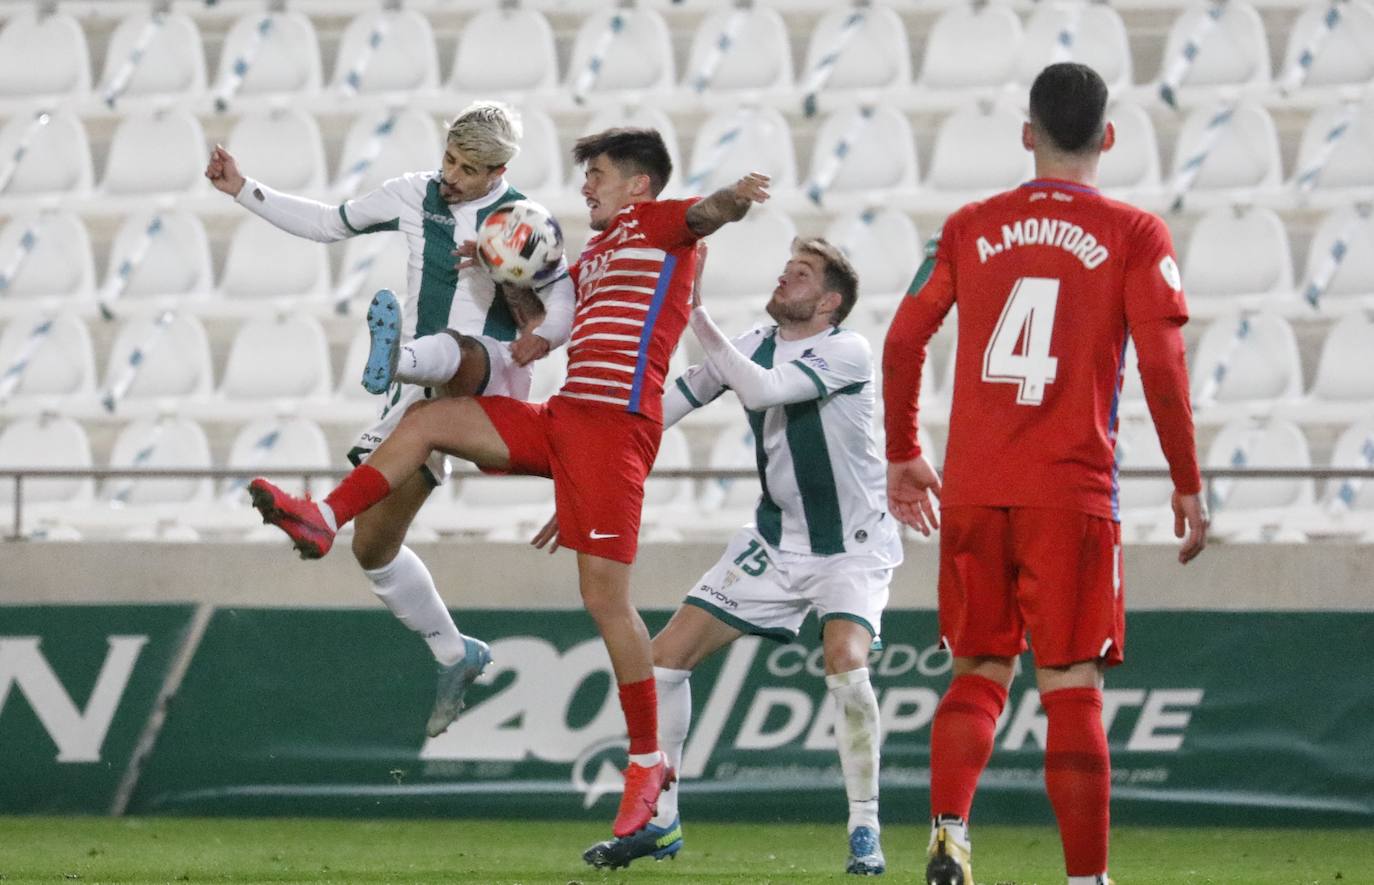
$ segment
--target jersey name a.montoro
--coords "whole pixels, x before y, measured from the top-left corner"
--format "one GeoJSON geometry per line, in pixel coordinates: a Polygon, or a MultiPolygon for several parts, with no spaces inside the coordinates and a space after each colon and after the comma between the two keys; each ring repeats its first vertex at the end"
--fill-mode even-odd
{"type": "Polygon", "coordinates": [[[687,323],[695,268],[697,235],[686,225],[686,211],[696,200],[637,202],[622,209],[604,230],[593,236],[571,270],[577,299],[568,352],[567,378],[559,395],[602,403],[662,421],[662,392],[669,361],[687,323]]]}
{"type": "MultiPolygon", "coordinates": [[[[885,466],[876,447],[873,430],[874,401],[872,352],[866,340],[856,332],[837,327],[805,339],[783,340],[774,326],[757,328],[732,340],[733,347],[766,370],[789,366],[805,374],[816,387],[816,399],[746,411],[755,441],[755,454],[762,490],[755,514],[755,526],[760,536],[777,550],[829,556],[859,549],[885,550],[885,536],[896,531],[895,521],[885,514],[885,466]]],[[[705,405],[728,389],[709,362],[689,369],[674,384],[693,406],[705,405]]]]}
{"type": "MultiPolygon", "coordinates": [[[[472,241],[485,218],[499,206],[527,198],[503,180],[486,197],[450,205],[441,198],[438,172],[410,173],[388,180],[372,192],[338,206],[338,216],[352,235],[397,229],[408,238],[407,296],[403,312],[403,340],[430,334],[449,328],[504,341],[514,340],[518,329],[504,297],[497,297],[499,287],[488,275],[474,269],[460,272],[453,252],[463,241],[472,241]]],[[[563,268],[543,284],[549,285],[567,271],[563,268]]]]}

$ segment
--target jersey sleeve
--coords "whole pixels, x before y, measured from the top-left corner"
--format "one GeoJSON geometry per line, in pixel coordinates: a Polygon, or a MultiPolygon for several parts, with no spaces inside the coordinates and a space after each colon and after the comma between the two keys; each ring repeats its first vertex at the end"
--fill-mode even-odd
{"type": "MultiPolygon", "coordinates": [[[[402,207],[408,195],[416,193],[415,174],[388,179],[375,189],[359,197],[346,201],[338,206],[338,215],[351,236],[397,230],[402,207]]],[[[423,188],[418,193],[423,194],[423,188]]]]}
{"type": "Polygon", "coordinates": [[[641,229],[655,246],[668,250],[690,245],[700,238],[688,225],[686,220],[687,210],[700,199],[692,198],[683,200],[660,200],[643,203],[635,216],[641,229]]]}
{"type": "Polygon", "coordinates": [[[1181,325],[1187,321],[1188,313],[1183,291],[1181,275],[1168,228],[1157,216],[1141,212],[1135,223],[1124,278],[1125,306],[1128,323],[1133,326],[1157,320],[1166,320],[1181,325]]]}
{"type": "Polygon", "coordinates": [[[936,233],[926,247],[923,261],[899,306],[885,339],[882,357],[883,387],[887,457],[890,462],[907,462],[921,454],[917,430],[918,398],[928,342],[940,326],[955,300],[955,218],[951,218],[942,231],[936,233]]]}
{"type": "Polygon", "coordinates": [[[826,338],[813,348],[809,348],[791,364],[803,372],[815,387],[818,398],[858,389],[873,379],[873,359],[870,346],[862,336],[854,332],[842,332],[826,338]]]}

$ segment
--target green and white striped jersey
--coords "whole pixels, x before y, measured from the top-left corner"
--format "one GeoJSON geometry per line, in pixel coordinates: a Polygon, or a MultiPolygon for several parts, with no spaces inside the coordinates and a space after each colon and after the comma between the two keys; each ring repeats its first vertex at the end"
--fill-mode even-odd
{"type": "MultiPolygon", "coordinates": [[[[412,172],[386,181],[372,191],[335,207],[278,192],[248,178],[236,201],[285,231],[320,242],[332,242],[356,235],[399,230],[406,238],[409,252],[406,293],[403,312],[403,341],[451,328],[469,335],[484,335],[503,341],[513,341],[518,330],[504,298],[497,298],[497,285],[481,270],[457,271],[453,250],[464,241],[476,239],[476,231],[487,216],[500,205],[526,198],[503,179],[484,198],[450,205],[440,197],[438,172],[412,172]]],[[[535,331],[556,347],[566,342],[571,326],[574,292],[565,261],[538,289],[546,308],[545,320],[535,331]]]]}
{"type": "MultiPolygon", "coordinates": [[[[839,327],[811,337],[792,341],[779,338],[776,326],[759,327],[731,340],[733,347],[756,365],[786,375],[775,388],[778,404],[745,410],[755,438],[755,451],[762,492],[756,510],[756,530],[777,550],[825,556],[858,551],[891,552],[895,564],[902,558],[895,520],[887,515],[885,503],[886,471],[874,439],[874,367],[870,346],[861,335],[839,327]]],[[[686,412],[712,401],[732,386],[710,359],[680,375],[665,397],[665,422],[673,422],[686,412]]]]}

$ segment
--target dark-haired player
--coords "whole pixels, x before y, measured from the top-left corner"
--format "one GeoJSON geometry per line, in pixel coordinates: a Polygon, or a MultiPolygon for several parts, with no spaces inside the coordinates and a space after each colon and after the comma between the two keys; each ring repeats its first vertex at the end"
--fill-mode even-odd
{"type": "Polygon", "coordinates": [[[410,408],[394,433],[320,503],[289,496],[260,478],[249,485],[257,508],[291,537],[305,558],[327,554],[338,527],[384,498],[392,484],[410,475],[434,450],[456,455],[489,470],[552,477],[563,544],[577,551],[581,597],[607,647],[627,722],[630,759],[613,835],[627,836],[649,823],[661,792],[674,776],[658,747],[656,695],[648,632],[630,598],[630,569],[636,553],[645,477],[653,464],[662,434],[662,390],[670,357],[687,323],[698,239],[745,215],[752,203],[767,199],[767,177],[751,174],[701,200],[656,200],[671,174],[671,162],[661,137],[655,130],[621,128],[587,136],[575,143],[574,158],[586,168],[583,189],[594,235],[571,270],[577,298],[568,355],[568,377],[560,393],[543,405],[497,396],[437,400],[410,408]]]}
{"type": "Polygon", "coordinates": [[[923,533],[941,527],[939,601],[940,638],[954,656],[954,677],[936,713],[931,737],[931,838],[926,882],[972,882],[968,820],[977,780],[988,761],[1016,659],[1031,640],[1040,695],[1048,720],[1044,779],[1058,822],[1070,885],[1107,882],[1110,762],[1101,716],[1104,669],[1122,662],[1124,635],[1120,529],[1117,521],[1114,447],[1123,355],[1128,332],[1136,345],[1145,393],[1174,482],[1175,533],[1184,539],[1178,558],[1186,564],[1205,547],[1206,513],[1201,499],[1182,334],[1187,312],[1169,233],[1160,218],[1102,196],[1094,187],[1101,152],[1111,148],[1116,134],[1104,117],[1107,90],[1099,75],[1080,63],[1046,67],[1030,89],[1030,121],[1023,127],[1022,144],[1034,153],[1037,178],[1013,190],[961,208],[935,237],[886,338],[883,361],[891,513],[923,533]],[[958,349],[943,485],[917,444],[916,407],[926,343],[956,303],[958,349]],[[940,496],[942,527],[936,517],[930,494],[940,496]]]}

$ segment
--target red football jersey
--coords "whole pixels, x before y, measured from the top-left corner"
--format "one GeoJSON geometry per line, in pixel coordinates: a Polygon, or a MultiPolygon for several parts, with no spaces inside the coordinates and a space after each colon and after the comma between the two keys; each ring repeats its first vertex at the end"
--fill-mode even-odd
{"type": "Polygon", "coordinates": [[[559,395],[611,404],[662,422],[662,389],[670,358],[688,322],[698,237],[687,225],[686,212],[696,199],[634,203],[621,210],[606,227],[591,238],[570,272],[576,288],[576,308],[568,351],[568,375],[559,395]]]}
{"type": "MultiPolygon", "coordinates": [[[[957,305],[956,360],[949,433],[943,468],[944,505],[1066,507],[1110,518],[1116,517],[1115,437],[1123,358],[1129,329],[1154,320],[1186,323],[1187,311],[1169,232],[1159,217],[1101,195],[1096,189],[1068,181],[1036,180],[982,202],[968,204],[949,218],[915,280],[899,318],[919,346],[909,357],[911,374],[918,374],[925,343],[952,306],[957,305]]],[[[915,455],[914,403],[903,403],[905,382],[888,386],[888,459],[905,460],[915,455]]],[[[1183,427],[1159,427],[1161,437],[1186,438],[1186,449],[1192,450],[1191,415],[1183,427]]],[[[885,367],[904,375],[903,353],[885,355],[885,367]]],[[[1187,402],[1186,377],[1183,390],[1169,392],[1187,402]]]]}

